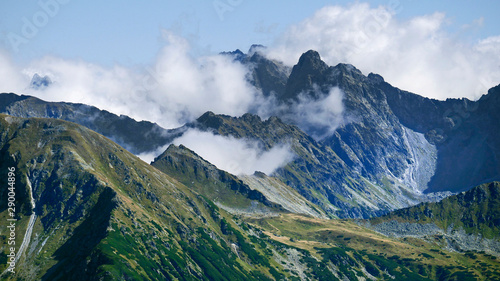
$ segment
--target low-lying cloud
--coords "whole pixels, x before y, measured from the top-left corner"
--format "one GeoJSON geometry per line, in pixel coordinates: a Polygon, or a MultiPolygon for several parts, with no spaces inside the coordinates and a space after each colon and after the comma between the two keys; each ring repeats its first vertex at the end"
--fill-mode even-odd
{"type": "Polygon", "coordinates": [[[284,166],[288,163],[293,160],[294,155],[289,144],[276,145],[268,150],[263,149],[261,145],[256,141],[245,139],[237,139],[233,137],[227,137],[219,135],[214,135],[213,133],[192,129],[173,141],[176,146],[182,144],[195,152],[203,158],[213,164],[218,168],[236,175],[244,174],[249,175],[257,171],[263,172],[269,175],[279,168],[284,166]]]}
{"type": "Polygon", "coordinates": [[[302,53],[310,49],[315,49],[330,66],[341,62],[352,64],[365,73],[373,72],[381,74],[390,83],[400,88],[428,97],[440,99],[465,97],[476,99],[487,92],[489,88],[500,83],[500,36],[486,38],[474,44],[467,44],[444,30],[447,19],[445,14],[437,13],[416,17],[403,21],[396,18],[397,10],[405,7],[392,7],[380,6],[372,9],[368,3],[356,3],[349,6],[327,6],[317,11],[314,15],[291,27],[276,42],[269,50],[268,56],[278,59],[289,65],[295,64],[302,53]]]}
{"type": "Polygon", "coordinates": [[[22,70],[17,66],[13,63],[9,56],[9,54],[0,49],[0,92],[15,92],[19,93],[21,91],[25,88],[29,81],[21,72],[22,70]]]}
{"type": "Polygon", "coordinates": [[[343,102],[344,92],[338,87],[332,87],[326,92],[322,91],[319,86],[313,85],[312,89],[303,92],[298,95],[296,99],[284,101],[280,100],[274,95],[262,99],[259,107],[255,109],[255,113],[263,118],[267,118],[271,116],[277,116],[282,119],[285,123],[296,125],[303,131],[318,141],[331,134],[342,124],[344,108],[343,102]]]}
{"type": "MultiPolygon", "coordinates": [[[[331,135],[336,130],[343,120],[343,92],[337,87],[332,87],[327,94],[319,93],[312,95],[321,97],[318,99],[311,98],[310,94],[302,93],[298,96],[298,100],[286,105],[284,112],[281,117],[284,120],[296,125],[314,138],[318,140],[331,135]]],[[[317,92],[320,91],[316,86],[313,90],[317,92]]]]}
{"type": "Polygon", "coordinates": [[[153,66],[131,68],[118,65],[111,67],[105,67],[80,60],[71,60],[50,56],[44,57],[18,69],[8,60],[8,56],[0,53],[0,73],[6,74],[0,78],[0,90],[28,94],[50,101],[60,101],[84,103],[119,114],[127,115],[135,119],[153,121],[167,128],[179,127],[185,123],[193,120],[209,110],[231,115],[241,115],[247,112],[256,102],[260,94],[246,79],[249,69],[228,56],[216,55],[194,58],[189,53],[190,47],[186,40],[168,32],[164,32],[167,44],[159,53],[153,66]],[[46,75],[54,82],[50,87],[35,89],[29,87],[29,80],[36,73],[42,76],[46,75]]]}

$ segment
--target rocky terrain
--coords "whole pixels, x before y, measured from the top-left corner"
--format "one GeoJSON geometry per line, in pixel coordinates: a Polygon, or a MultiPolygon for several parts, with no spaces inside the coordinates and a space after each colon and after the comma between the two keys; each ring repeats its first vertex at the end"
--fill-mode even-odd
{"type": "Polygon", "coordinates": [[[284,142],[290,143],[297,159],[270,175],[281,181],[280,185],[289,186],[330,216],[345,218],[366,218],[427,201],[436,201],[455,192],[466,190],[476,185],[498,179],[500,172],[499,154],[500,142],[498,117],[499,87],[494,88],[476,102],[464,99],[433,100],[394,88],[377,74],[364,75],[353,66],[344,64],[329,67],[314,50],[303,54],[296,65],[291,69],[276,61],[267,59],[261,52],[262,46],[253,46],[247,54],[240,51],[225,53],[251,69],[249,81],[275,104],[275,110],[267,113],[275,116],[265,120],[257,115],[259,111],[236,118],[208,112],[195,121],[175,130],[166,130],[155,124],[144,121],[138,122],[125,116],[117,116],[87,105],[64,103],[48,103],[32,97],[7,94],[0,94],[0,111],[14,116],[58,118],[78,123],[108,137],[135,154],[152,151],[169,143],[189,129],[194,128],[234,138],[257,140],[266,150],[284,142]],[[341,95],[339,111],[326,112],[326,122],[312,122],[309,117],[298,114],[297,109],[305,104],[328,103],[333,94],[341,95]]]}
{"type": "Polygon", "coordinates": [[[111,139],[123,147],[135,154],[153,151],[158,147],[168,143],[179,134],[179,132],[164,129],[156,124],[146,121],[137,121],[127,116],[122,115],[118,116],[105,110],[101,110],[95,107],[83,104],[68,103],[62,102],[47,102],[34,97],[22,95],[17,95],[13,93],[2,93],[0,96],[0,113],[8,114],[12,116],[29,118],[29,117],[52,118],[74,122],[97,132],[111,139]]]}
{"type": "MultiPolygon", "coordinates": [[[[171,176],[146,163],[103,136],[76,124],[60,120],[32,118],[26,119],[0,114],[0,145],[1,169],[16,167],[16,197],[18,233],[27,233],[30,237],[16,265],[18,271],[1,275],[3,280],[318,280],[413,279],[417,280],[466,277],[497,278],[500,266],[490,254],[478,252],[467,254],[473,257],[439,248],[423,240],[417,243],[384,236],[346,220],[331,220],[302,215],[303,211],[321,213],[310,203],[296,211],[294,206],[285,208],[267,199],[264,192],[255,191],[232,175],[216,169],[185,148],[173,146],[155,161],[161,170],[169,167],[171,176]],[[273,211],[274,215],[253,216],[225,211],[216,204],[234,209],[229,201],[208,199],[216,194],[233,194],[224,200],[232,198],[249,206],[273,211]],[[402,249],[412,254],[411,258],[400,257],[402,249]]],[[[3,225],[0,231],[2,250],[0,269],[3,273],[6,268],[6,229],[3,225]]],[[[8,214],[5,201],[0,202],[0,218],[4,220],[8,214]]],[[[26,235],[17,235],[16,246],[26,239],[26,235]]],[[[297,194],[285,200],[305,200],[297,194]]],[[[257,173],[264,182],[273,180],[257,173]]],[[[4,189],[0,197],[7,198],[4,189]]],[[[4,176],[0,184],[6,184],[4,176]]]]}
{"type": "Polygon", "coordinates": [[[448,197],[437,203],[424,203],[416,206],[395,211],[385,216],[374,218],[363,224],[379,232],[392,237],[416,237],[431,240],[438,238],[444,247],[457,251],[481,251],[500,256],[500,239],[498,235],[500,231],[500,182],[487,183],[462,193],[448,197]]]}
{"type": "MultiPolygon", "coordinates": [[[[0,271],[4,280],[500,280],[500,215],[499,211],[500,149],[500,86],[495,87],[477,101],[464,99],[432,100],[393,87],[379,75],[371,73],[366,76],[350,64],[326,65],[316,51],[306,51],[292,69],[264,56],[260,46],[253,46],[247,54],[240,51],[224,53],[250,69],[248,80],[270,103],[266,118],[260,116],[262,107],[238,117],[208,112],[179,128],[169,131],[153,123],[115,115],[88,105],[43,101],[34,97],[0,93],[0,173],[6,174],[10,166],[15,168],[17,270],[15,274],[7,273],[8,228],[0,223],[0,271]],[[186,146],[172,144],[150,164],[138,159],[137,154],[154,151],[192,130],[254,143],[265,152],[285,145],[294,157],[271,173],[232,174],[217,167],[186,146]]],[[[6,188],[0,191],[0,220],[5,221],[9,214],[6,188]]],[[[31,87],[43,88],[52,86],[49,77],[33,77],[31,87]]],[[[1,176],[0,185],[7,186],[7,176],[1,176]]]]}

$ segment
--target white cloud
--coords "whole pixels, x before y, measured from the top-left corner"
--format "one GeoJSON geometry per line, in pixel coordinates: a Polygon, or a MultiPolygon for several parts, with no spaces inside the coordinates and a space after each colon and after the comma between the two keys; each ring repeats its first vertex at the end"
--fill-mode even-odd
{"type": "Polygon", "coordinates": [[[487,38],[474,45],[463,43],[450,34],[444,31],[444,26],[447,20],[445,14],[439,13],[417,17],[404,21],[398,20],[395,16],[396,11],[384,6],[373,8],[365,3],[357,3],[346,7],[338,6],[328,6],[317,11],[314,15],[291,27],[269,50],[268,56],[281,60],[290,65],[295,64],[302,53],[310,49],[315,49],[330,66],[340,62],[352,64],[366,73],[373,72],[381,74],[391,84],[424,96],[442,99],[453,97],[468,97],[474,99],[486,93],[487,89],[500,83],[500,40],[496,37],[487,38]]]}
{"type": "Polygon", "coordinates": [[[24,89],[29,81],[29,80],[21,74],[21,70],[13,63],[7,53],[0,49],[0,93],[7,92],[11,92],[18,93],[24,89]]]}
{"type": "MultiPolygon", "coordinates": [[[[194,58],[189,55],[189,45],[186,40],[164,31],[168,44],[160,51],[154,64],[144,69],[135,69],[118,66],[108,68],[82,61],[69,60],[48,56],[32,62],[23,69],[24,88],[15,87],[14,91],[22,92],[50,101],[64,101],[90,104],[117,114],[123,114],[139,120],[147,120],[155,122],[166,128],[178,127],[210,110],[229,115],[241,115],[248,112],[260,94],[248,82],[245,78],[249,70],[238,62],[234,62],[229,56],[216,55],[194,58]],[[28,88],[29,81],[34,73],[49,76],[54,83],[49,87],[37,90],[28,88]]],[[[9,68],[5,72],[20,73],[9,68]]],[[[4,89],[13,88],[8,85],[4,89]]]]}
{"type": "Polygon", "coordinates": [[[110,68],[106,68],[83,61],[73,61],[51,56],[46,56],[41,59],[34,61],[27,67],[23,71],[26,77],[32,77],[35,72],[43,76],[48,75],[53,82],[49,87],[39,90],[30,88],[26,88],[24,92],[48,101],[63,101],[89,104],[116,113],[137,116],[138,110],[138,105],[130,98],[134,96],[134,89],[137,79],[134,73],[130,70],[126,68],[118,66],[110,68]]]}
{"type": "Polygon", "coordinates": [[[256,171],[260,171],[270,175],[277,169],[284,166],[293,159],[294,155],[291,151],[290,146],[286,144],[276,145],[269,150],[264,150],[257,141],[245,139],[237,139],[233,137],[226,137],[193,129],[188,131],[180,137],[174,140],[173,144],[178,145],[182,144],[195,152],[203,158],[213,164],[218,168],[236,175],[243,174],[252,174],[256,171]]]}
{"type": "Polygon", "coordinates": [[[189,48],[186,41],[171,34],[167,34],[170,44],[161,51],[152,75],[157,82],[154,92],[158,93],[154,98],[164,106],[164,110],[176,112],[174,118],[182,123],[193,120],[209,110],[230,115],[240,115],[246,113],[255,100],[259,93],[251,86],[245,78],[249,70],[238,62],[234,62],[230,57],[218,55],[202,57],[197,59],[191,58],[188,53],[189,48]]]}
{"type": "Polygon", "coordinates": [[[313,92],[303,92],[298,95],[297,100],[291,100],[284,102],[278,102],[274,95],[260,101],[260,107],[256,109],[257,114],[263,118],[267,118],[271,116],[278,116],[287,123],[295,125],[308,134],[317,140],[320,140],[327,136],[331,135],[343,121],[343,114],[344,108],[343,101],[344,93],[339,87],[332,87],[326,93],[322,92],[317,85],[313,85],[313,92]]]}
{"type": "Polygon", "coordinates": [[[166,144],[168,145],[161,146],[156,149],[152,151],[140,153],[141,154],[135,155],[145,162],[149,164],[154,161],[154,159],[160,155],[167,149],[170,144],[166,144]]]}
{"type": "MultiPolygon", "coordinates": [[[[229,57],[216,55],[193,58],[190,54],[190,47],[186,40],[164,31],[167,44],[158,54],[156,60],[151,66],[131,68],[121,66],[105,67],[79,60],[70,60],[49,56],[34,61],[23,67],[15,65],[4,52],[0,51],[0,91],[30,94],[51,101],[62,101],[86,103],[119,114],[124,114],[136,119],[153,121],[166,128],[177,127],[198,117],[207,111],[236,116],[249,112],[256,112],[263,117],[282,114],[283,118],[294,123],[315,137],[320,138],[336,129],[341,121],[342,111],[342,93],[337,89],[333,89],[318,101],[310,100],[304,95],[299,96],[300,102],[281,106],[272,98],[265,98],[250,85],[246,79],[249,70],[229,57]],[[49,76],[54,83],[49,87],[40,90],[30,89],[28,85],[33,73],[49,76]]],[[[331,6],[318,10],[314,15],[291,27],[268,51],[268,55],[281,60],[290,65],[295,64],[302,53],[310,49],[317,50],[329,65],[345,62],[353,64],[365,73],[372,72],[379,73],[390,83],[403,89],[434,98],[462,97],[477,98],[490,87],[500,83],[500,36],[486,38],[473,45],[461,43],[442,29],[447,19],[444,14],[438,13],[417,17],[404,21],[396,19],[394,11],[387,7],[372,8],[367,4],[357,3],[349,6],[331,6]]],[[[144,159],[151,160],[152,155],[143,155],[144,159]]],[[[258,152],[255,157],[261,159],[258,152]]]]}
{"type": "MultiPolygon", "coordinates": [[[[335,131],[342,121],[342,114],[344,109],[342,100],[343,98],[343,92],[337,87],[332,87],[327,94],[316,94],[321,97],[317,100],[309,97],[303,93],[299,95],[298,102],[295,102],[290,105],[286,113],[282,118],[287,121],[289,120],[303,130],[316,139],[321,139],[332,134],[335,131]]],[[[320,91],[316,87],[314,91],[320,91]]]]}

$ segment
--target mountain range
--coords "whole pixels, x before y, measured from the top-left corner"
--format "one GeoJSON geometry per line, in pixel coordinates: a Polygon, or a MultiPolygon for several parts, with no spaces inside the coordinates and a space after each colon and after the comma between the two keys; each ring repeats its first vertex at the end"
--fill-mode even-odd
{"type": "MultiPolygon", "coordinates": [[[[240,51],[224,53],[250,69],[249,82],[273,103],[272,117],[262,118],[258,109],[238,117],[209,112],[177,129],[165,129],[154,123],[116,115],[89,105],[44,101],[34,97],[10,93],[0,94],[0,154],[2,171],[16,166],[18,234],[15,245],[21,245],[27,233],[30,237],[17,262],[18,274],[5,273],[7,254],[0,255],[2,278],[17,280],[346,280],[385,279],[410,280],[493,280],[500,278],[499,206],[500,154],[500,85],[491,89],[477,101],[463,99],[433,100],[393,87],[377,74],[364,75],[352,65],[328,66],[314,50],[304,53],[293,68],[269,59],[254,45],[247,54],[240,51]],[[217,136],[255,142],[264,152],[285,144],[294,156],[291,160],[271,173],[232,174],[217,167],[188,147],[171,143],[193,130],[210,133],[217,136]],[[154,151],[161,147],[169,147],[149,165],[133,155],[154,151]],[[303,108],[319,112],[321,120],[314,120],[303,108]],[[332,111],[325,111],[325,106],[339,107],[332,111]]],[[[7,190],[1,190],[0,214],[4,222],[7,216],[7,190]]],[[[43,87],[50,87],[50,80],[38,76],[34,81],[43,87]]],[[[4,227],[0,233],[1,245],[7,245],[7,235],[4,227]]],[[[7,185],[7,177],[2,177],[0,184],[7,185]]]]}

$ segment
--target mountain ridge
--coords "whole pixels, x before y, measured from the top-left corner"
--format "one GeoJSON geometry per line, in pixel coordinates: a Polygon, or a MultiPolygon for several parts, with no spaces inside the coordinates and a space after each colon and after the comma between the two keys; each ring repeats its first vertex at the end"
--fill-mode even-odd
{"type": "MultiPolygon", "coordinates": [[[[381,279],[413,279],[417,280],[466,277],[471,278],[494,278],[500,270],[499,263],[486,254],[474,253],[474,258],[442,249],[434,253],[435,246],[426,242],[415,243],[386,237],[345,220],[326,220],[286,212],[272,217],[243,217],[226,212],[191,187],[147,164],[110,140],[82,126],[66,121],[43,118],[19,118],[0,114],[0,164],[16,166],[16,185],[19,191],[26,190],[30,180],[33,190],[37,217],[33,229],[33,239],[17,266],[24,269],[13,275],[2,276],[9,280],[127,280],[298,280],[363,280],[374,277],[381,279]],[[410,258],[400,258],[401,251],[415,254],[410,258]]],[[[27,208],[19,217],[19,231],[23,231],[31,213],[29,195],[17,197],[16,204],[27,208]]],[[[7,215],[2,203],[0,217],[7,215]]],[[[4,185],[5,177],[0,177],[0,183],[4,185]]],[[[6,237],[0,235],[4,246],[6,237]]]]}
{"type": "Polygon", "coordinates": [[[127,116],[123,115],[118,116],[105,110],[101,110],[95,107],[84,104],[60,102],[47,102],[35,97],[23,95],[19,96],[12,93],[8,94],[4,93],[0,95],[0,112],[6,114],[18,117],[39,117],[60,119],[73,122],[87,127],[112,139],[135,154],[153,151],[158,147],[165,145],[175,138],[180,133],[175,130],[167,130],[154,123],[147,121],[137,121],[127,116]]]}
{"type": "Polygon", "coordinates": [[[137,122],[126,117],[115,116],[88,106],[63,103],[45,103],[35,98],[1,95],[0,102],[2,111],[21,116],[35,116],[70,119],[104,134],[135,153],[150,151],[169,143],[189,129],[199,129],[230,137],[258,139],[266,150],[278,143],[296,138],[295,147],[303,157],[277,172],[284,185],[293,187],[309,200],[331,213],[341,211],[341,217],[368,217],[428,200],[436,200],[452,192],[462,191],[481,183],[499,179],[500,173],[500,136],[495,128],[499,126],[495,114],[498,101],[497,94],[499,87],[492,88],[489,94],[476,101],[452,99],[445,101],[431,100],[393,87],[379,75],[372,73],[365,76],[352,65],[340,64],[333,66],[326,65],[316,51],[304,52],[295,67],[290,69],[276,61],[267,59],[259,46],[245,54],[241,51],[228,54],[250,68],[252,74],[247,78],[266,95],[278,97],[278,102],[292,104],[297,102],[297,97],[305,95],[315,102],[327,95],[332,88],[339,88],[343,93],[341,119],[334,132],[321,139],[310,137],[304,128],[284,126],[288,124],[303,125],[308,123],[297,124],[278,110],[274,117],[264,120],[254,114],[244,114],[240,120],[208,113],[201,116],[195,121],[175,130],[166,130],[148,122],[137,122]],[[97,123],[87,118],[92,111],[103,117],[97,123]],[[129,134],[131,128],[138,133],[129,134]],[[286,134],[277,132],[284,129],[286,134]]]}
{"type": "Polygon", "coordinates": [[[469,190],[446,198],[436,203],[423,203],[410,207],[394,211],[387,215],[369,220],[367,226],[389,236],[408,237],[422,237],[430,240],[434,236],[440,236],[440,243],[451,249],[458,251],[485,251],[500,257],[500,240],[498,236],[500,225],[500,181],[480,185],[469,190]]]}

